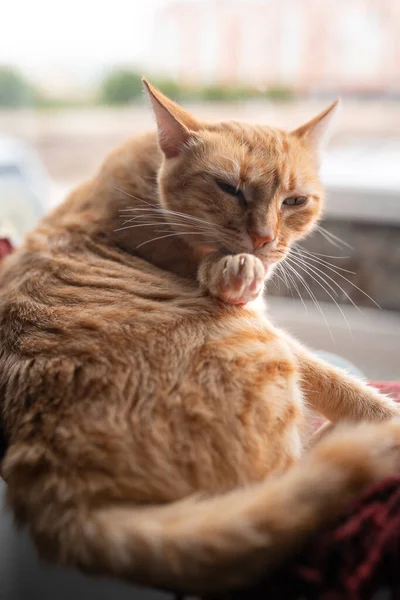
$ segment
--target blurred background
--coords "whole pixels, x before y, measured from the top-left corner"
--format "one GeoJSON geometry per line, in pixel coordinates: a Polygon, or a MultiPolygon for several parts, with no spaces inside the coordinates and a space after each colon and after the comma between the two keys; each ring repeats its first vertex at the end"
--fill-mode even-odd
{"type": "MultiPolygon", "coordinates": [[[[321,174],[327,189],[326,216],[319,229],[305,242],[293,268],[277,274],[267,289],[269,309],[274,320],[316,349],[336,353],[352,361],[369,379],[400,379],[400,0],[194,0],[96,1],[3,0],[1,14],[0,37],[0,238],[17,246],[39,218],[64,198],[70,189],[95,171],[109,150],[128,137],[153,126],[151,114],[144,101],[141,79],[143,73],[168,95],[200,116],[210,119],[239,119],[290,128],[310,118],[340,94],[344,102],[338,127],[324,159],[321,174]]],[[[11,560],[2,567],[0,599],[65,597],[132,598],[132,590],[105,586],[79,587],[85,580],[69,576],[60,584],[62,576],[39,569],[25,539],[21,538],[18,561],[11,560]]],[[[9,523],[5,521],[2,539],[13,535],[9,523]]]]}

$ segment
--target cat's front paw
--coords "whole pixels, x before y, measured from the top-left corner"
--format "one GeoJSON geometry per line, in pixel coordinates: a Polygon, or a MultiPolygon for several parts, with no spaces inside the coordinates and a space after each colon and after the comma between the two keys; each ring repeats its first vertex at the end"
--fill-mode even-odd
{"type": "Polygon", "coordinates": [[[239,254],[222,258],[213,274],[210,289],[211,293],[227,303],[236,304],[245,304],[257,298],[263,289],[264,281],[266,273],[262,262],[256,257],[250,254],[239,254]]]}

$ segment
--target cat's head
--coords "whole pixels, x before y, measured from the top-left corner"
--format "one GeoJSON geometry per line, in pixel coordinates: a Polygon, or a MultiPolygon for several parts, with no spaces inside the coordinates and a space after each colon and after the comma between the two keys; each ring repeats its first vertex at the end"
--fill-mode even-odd
{"type": "Polygon", "coordinates": [[[166,213],[175,230],[181,232],[185,240],[201,252],[213,249],[223,249],[231,253],[252,252],[263,261],[268,275],[272,270],[272,266],[284,258],[293,242],[309,233],[321,215],[324,194],[318,175],[320,152],[327,139],[332,119],[338,105],[338,100],[312,120],[293,131],[288,132],[262,125],[258,126],[236,122],[203,123],[199,121],[144,80],[157,121],[159,145],[165,157],[159,175],[160,202],[164,208],[181,214],[166,213]]]}

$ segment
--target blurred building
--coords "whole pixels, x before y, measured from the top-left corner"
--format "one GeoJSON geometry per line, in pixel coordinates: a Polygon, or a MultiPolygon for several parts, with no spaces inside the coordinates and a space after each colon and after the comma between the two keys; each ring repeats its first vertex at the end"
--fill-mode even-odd
{"type": "Polygon", "coordinates": [[[155,27],[151,66],[153,70],[166,73],[185,83],[196,82],[244,83],[259,86],[289,86],[300,91],[334,91],[394,94],[400,92],[400,0],[195,0],[191,1],[177,0],[170,2],[159,11],[155,27]]]}

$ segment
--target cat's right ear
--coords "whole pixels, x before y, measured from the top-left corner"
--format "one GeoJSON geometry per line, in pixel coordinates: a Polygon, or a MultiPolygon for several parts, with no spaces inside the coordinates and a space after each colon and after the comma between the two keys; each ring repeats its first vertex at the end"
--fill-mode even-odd
{"type": "Polygon", "coordinates": [[[290,133],[300,139],[305,146],[309,149],[316,159],[317,163],[319,162],[321,153],[328,141],[332,132],[333,126],[338,114],[340,107],[340,99],[338,98],[322,112],[315,117],[310,121],[290,133]]]}
{"type": "Polygon", "coordinates": [[[184,144],[200,129],[200,125],[193,116],[163,94],[144,78],[142,80],[144,84],[150,100],[156,120],[158,129],[158,136],[160,147],[167,158],[173,158],[179,154],[184,144]]]}

